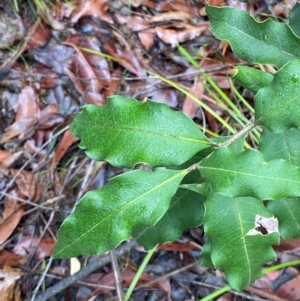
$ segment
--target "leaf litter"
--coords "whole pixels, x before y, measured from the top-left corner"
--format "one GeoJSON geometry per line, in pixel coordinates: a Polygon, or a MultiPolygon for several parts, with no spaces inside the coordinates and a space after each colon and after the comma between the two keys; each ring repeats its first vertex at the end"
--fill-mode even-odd
{"type": "MultiPolygon", "coordinates": [[[[204,8],[204,1],[193,1],[179,0],[169,1],[137,0],[133,1],[76,0],[63,2],[57,1],[42,2],[40,8],[19,0],[20,8],[14,7],[13,1],[0,3],[0,182],[0,234],[1,300],[31,300],[35,288],[39,294],[70,274],[67,260],[55,260],[44,276],[41,272],[52,252],[58,227],[66,216],[72,211],[78,194],[87,190],[90,185],[99,189],[111,177],[124,171],[105,164],[96,165],[94,170],[89,169],[90,163],[77,147],[77,140],[66,127],[83,104],[90,103],[103,105],[109,96],[117,94],[142,100],[147,98],[164,103],[175,109],[182,110],[199,125],[221,135],[227,132],[209,113],[203,111],[193,99],[153,75],[158,74],[172,81],[208,105],[225,118],[231,119],[205,88],[206,82],[201,72],[206,71],[229,97],[235,98],[228,81],[228,72],[236,60],[227,44],[221,44],[212,37],[204,8]],[[199,70],[177,50],[178,43],[199,63],[199,70]],[[23,285],[19,286],[17,282],[21,277],[23,285]],[[44,285],[38,287],[40,279],[44,285]]],[[[137,284],[141,287],[132,294],[133,300],[186,300],[204,297],[219,284],[224,285],[223,275],[217,271],[213,276],[197,265],[184,269],[190,264],[201,258],[200,251],[205,241],[202,228],[187,230],[179,241],[161,246],[137,284]]],[[[114,271],[108,264],[58,294],[63,301],[67,292],[77,293],[81,300],[112,298],[116,297],[114,271]]],[[[272,278],[263,278],[264,288],[286,300],[300,299],[295,288],[299,287],[299,271],[295,269],[295,276],[275,287],[273,282],[283,277],[281,272],[272,278]]],[[[145,255],[141,248],[136,248],[119,259],[123,288],[128,287],[145,255]]],[[[287,245],[285,251],[278,251],[282,260],[289,255],[298,258],[299,242],[287,245]]],[[[240,7],[253,12],[270,9],[262,4],[244,4],[240,7]]],[[[276,4],[273,13],[279,17],[286,17],[289,11],[276,4]]],[[[220,6],[227,5],[235,6],[238,2],[215,0],[212,4],[220,6]]],[[[258,232],[269,226],[260,220],[254,227],[258,232]]],[[[243,300],[232,293],[226,295],[226,300],[243,300]]],[[[100,256],[91,256],[87,261],[94,262],[100,256]]],[[[86,262],[80,257],[78,262],[83,266],[86,262]]],[[[248,101],[252,102],[252,95],[245,95],[248,101]]]]}

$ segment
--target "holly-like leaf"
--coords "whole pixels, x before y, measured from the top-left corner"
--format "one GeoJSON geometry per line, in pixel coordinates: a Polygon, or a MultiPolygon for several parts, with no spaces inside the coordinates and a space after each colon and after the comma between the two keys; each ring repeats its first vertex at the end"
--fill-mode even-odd
{"type": "Polygon", "coordinates": [[[259,90],[255,98],[255,115],[256,123],[265,127],[270,131],[278,133],[294,127],[296,128],[300,127],[300,72],[300,60],[296,59],[288,63],[276,73],[272,82],[270,85],[259,90]]]}
{"type": "Polygon", "coordinates": [[[289,61],[300,56],[300,39],[295,35],[287,24],[277,22],[271,19],[269,19],[261,23],[256,21],[249,13],[243,10],[238,10],[232,7],[220,7],[210,6],[206,4],[206,11],[209,17],[213,34],[219,39],[228,41],[236,56],[247,60],[251,63],[273,64],[279,68],[289,61]]]}
{"type": "Polygon", "coordinates": [[[178,171],[163,169],[159,169],[152,172],[137,170],[131,171],[111,179],[108,184],[101,189],[88,192],[79,202],[76,206],[75,210],[70,216],[66,218],[61,227],[58,234],[58,241],[55,248],[53,257],[58,258],[67,258],[82,255],[89,256],[87,255],[99,254],[114,248],[120,243],[130,237],[132,232],[136,228],[154,226],[167,210],[169,206],[171,199],[176,192],[180,182],[188,171],[178,171]]]}
{"type": "Polygon", "coordinates": [[[298,129],[292,128],[283,132],[279,133],[274,133],[269,131],[265,128],[261,136],[259,144],[259,149],[263,154],[266,161],[277,159],[284,159],[295,165],[300,166],[300,130],[298,129]]]}
{"type": "Polygon", "coordinates": [[[299,24],[300,17],[300,3],[296,2],[295,6],[293,8],[290,13],[289,18],[289,25],[295,34],[299,37],[300,37],[300,22],[299,24]]]}
{"type": "Polygon", "coordinates": [[[275,200],[282,197],[293,196],[300,196],[300,168],[284,160],[273,160],[265,163],[263,154],[257,150],[251,149],[244,151],[237,155],[229,149],[225,147],[221,147],[216,150],[207,158],[202,161],[199,168],[202,176],[210,183],[214,192],[218,192],[231,197],[246,196],[252,196],[261,200],[275,200]]]}
{"type": "Polygon", "coordinates": [[[261,266],[270,261],[275,259],[276,255],[271,246],[279,243],[279,238],[278,223],[271,213],[264,207],[263,202],[251,197],[232,198],[219,194],[211,194],[205,202],[204,229],[208,237],[211,244],[211,259],[214,266],[223,270],[230,285],[237,290],[241,290],[253,282],[262,275],[261,270],[261,266]]]}
{"type": "Polygon", "coordinates": [[[279,228],[281,236],[287,241],[292,238],[300,238],[300,198],[283,198],[278,200],[273,201],[269,201],[267,205],[267,209],[273,213],[277,218],[279,222],[279,228]]]}
{"type": "Polygon", "coordinates": [[[81,112],[70,126],[72,133],[81,139],[80,148],[85,149],[88,156],[95,160],[106,160],[114,166],[118,166],[131,167],[136,164],[143,162],[153,166],[162,166],[179,165],[186,161],[202,149],[209,147],[210,142],[190,119],[186,115],[181,112],[171,110],[167,105],[150,101],[142,102],[118,96],[114,96],[109,99],[107,104],[103,106],[88,105],[83,107],[81,112]]]}
{"type": "Polygon", "coordinates": [[[196,192],[184,189],[179,189],[173,198],[169,208],[162,218],[154,225],[156,226],[146,229],[137,239],[138,243],[144,246],[147,250],[151,249],[160,243],[166,243],[179,239],[184,230],[192,227],[196,227],[203,223],[204,208],[203,203],[205,198],[196,192]]]}
{"type": "Polygon", "coordinates": [[[263,71],[246,66],[237,66],[236,68],[236,72],[233,76],[233,79],[240,85],[255,93],[261,88],[270,84],[272,81],[274,77],[273,75],[267,72],[263,72],[263,71]]]}

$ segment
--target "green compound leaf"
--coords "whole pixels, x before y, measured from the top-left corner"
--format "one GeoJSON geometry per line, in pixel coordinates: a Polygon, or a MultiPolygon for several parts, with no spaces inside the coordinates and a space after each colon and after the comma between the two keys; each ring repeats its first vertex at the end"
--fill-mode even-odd
{"type": "Polygon", "coordinates": [[[290,27],[293,31],[299,38],[300,34],[300,21],[299,23],[300,17],[300,3],[296,3],[292,10],[291,11],[289,17],[289,25],[290,27]]]}
{"type": "Polygon", "coordinates": [[[253,282],[262,275],[261,270],[261,266],[270,261],[275,259],[276,255],[271,246],[279,244],[278,222],[268,210],[264,207],[263,202],[251,197],[232,198],[224,196],[220,194],[213,194],[205,201],[204,229],[211,245],[211,259],[214,266],[221,269],[225,272],[227,281],[234,289],[241,290],[253,282]]]}
{"type": "Polygon", "coordinates": [[[85,149],[88,156],[94,160],[106,160],[114,166],[118,166],[131,167],[138,163],[146,163],[152,166],[162,166],[177,165],[181,164],[189,159],[199,151],[208,147],[211,143],[200,131],[190,118],[182,113],[171,110],[167,105],[150,101],[142,102],[118,96],[114,96],[109,99],[107,104],[103,106],[89,105],[83,107],[81,113],[77,115],[70,127],[73,134],[81,139],[80,148],[85,149]]]}
{"type": "Polygon", "coordinates": [[[261,200],[275,200],[282,197],[293,196],[300,196],[300,168],[284,160],[273,160],[265,163],[263,154],[257,150],[249,149],[237,155],[229,149],[225,147],[221,147],[213,152],[212,155],[202,161],[199,168],[202,176],[211,184],[212,190],[231,197],[246,196],[252,196],[261,200]]]}
{"type": "Polygon", "coordinates": [[[259,89],[265,86],[268,86],[272,81],[274,77],[273,75],[267,72],[263,72],[263,71],[246,66],[237,66],[236,68],[236,72],[233,76],[233,79],[240,85],[255,93],[257,93],[259,89]]]}
{"type": "Polygon", "coordinates": [[[288,25],[284,23],[280,23],[273,20],[269,19],[262,23],[258,22],[247,12],[242,10],[238,10],[231,7],[220,7],[210,6],[206,4],[206,11],[210,19],[212,32],[218,39],[227,40],[230,44],[236,56],[247,60],[251,63],[273,64],[279,68],[291,60],[300,56],[300,39],[296,37],[288,25]]]}
{"type": "Polygon", "coordinates": [[[142,170],[136,170],[125,173],[110,180],[108,184],[101,189],[88,192],[79,202],[76,206],[75,210],[70,216],[66,218],[61,227],[58,234],[58,241],[55,248],[53,257],[58,258],[68,258],[83,255],[87,256],[92,255],[99,254],[112,249],[122,242],[130,237],[132,232],[135,228],[146,227],[153,227],[168,209],[171,199],[176,192],[182,178],[186,175],[187,171],[178,171],[162,169],[158,169],[153,172],[149,172],[142,170]]]}
{"type": "Polygon", "coordinates": [[[300,81],[300,60],[293,60],[283,67],[275,74],[274,79],[270,85],[259,90],[255,98],[255,115],[256,123],[266,127],[269,131],[276,132],[282,132],[293,127],[297,128],[300,127],[300,81]]]}
{"type": "Polygon", "coordinates": [[[160,243],[166,243],[179,239],[184,230],[193,227],[197,227],[203,223],[204,206],[203,204],[204,200],[203,196],[193,191],[183,189],[179,189],[173,198],[169,208],[162,218],[158,221],[154,227],[149,228],[145,231],[142,234],[137,240],[139,244],[143,245],[147,250],[151,249],[160,243]]]}
{"type": "Polygon", "coordinates": [[[300,238],[300,198],[283,198],[275,201],[269,201],[267,205],[267,209],[273,213],[277,218],[279,222],[279,228],[281,236],[287,241],[293,238],[300,238]]]}
{"type": "Polygon", "coordinates": [[[284,159],[295,165],[300,166],[300,130],[293,128],[288,130],[281,133],[273,133],[269,131],[265,128],[261,136],[259,144],[259,149],[263,154],[266,161],[277,159],[284,159]]]}

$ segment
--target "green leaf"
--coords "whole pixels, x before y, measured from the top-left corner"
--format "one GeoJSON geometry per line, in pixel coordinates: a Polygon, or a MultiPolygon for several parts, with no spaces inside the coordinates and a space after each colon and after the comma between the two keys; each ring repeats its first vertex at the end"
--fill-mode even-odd
{"type": "Polygon", "coordinates": [[[269,19],[261,23],[256,21],[248,12],[230,7],[220,7],[210,6],[206,4],[206,11],[209,17],[213,34],[219,39],[228,41],[236,56],[247,60],[251,63],[273,64],[279,68],[291,60],[300,56],[300,39],[294,35],[292,31],[288,25],[284,23],[280,23],[273,20],[269,19]]]}
{"type": "Polygon", "coordinates": [[[245,151],[237,155],[229,149],[225,147],[221,147],[214,151],[212,155],[202,161],[199,168],[202,176],[211,184],[213,191],[221,193],[230,197],[247,196],[252,196],[262,200],[271,200],[278,199],[282,197],[293,196],[300,196],[300,169],[296,166],[284,160],[273,160],[265,163],[263,154],[257,150],[251,149],[245,151]]]}
{"type": "Polygon", "coordinates": [[[267,209],[273,213],[278,218],[279,224],[279,228],[281,236],[287,241],[293,238],[300,238],[300,198],[283,198],[275,201],[269,201],[267,205],[267,209]]]}
{"type": "Polygon", "coordinates": [[[292,10],[291,11],[289,17],[289,25],[290,27],[293,31],[299,38],[300,34],[300,22],[299,24],[300,16],[300,3],[296,3],[292,10]]]}
{"type": "MultiPolygon", "coordinates": [[[[176,170],[180,170],[188,168],[192,165],[198,163],[204,158],[206,157],[213,152],[214,148],[210,147],[204,149],[196,154],[191,158],[187,161],[180,165],[176,166],[171,166],[168,168],[176,170]]],[[[198,169],[195,169],[187,174],[183,179],[181,184],[190,184],[199,183],[203,182],[203,180],[198,169]]]]}
{"type": "Polygon", "coordinates": [[[137,240],[139,244],[143,245],[147,250],[151,249],[160,243],[166,243],[179,239],[184,230],[193,227],[197,227],[203,223],[204,205],[203,207],[204,197],[201,195],[192,191],[183,189],[179,189],[173,198],[170,207],[161,219],[152,227],[145,230],[137,240]]]}
{"type": "Polygon", "coordinates": [[[118,166],[131,167],[137,163],[146,163],[152,166],[161,166],[178,165],[186,161],[201,150],[206,148],[210,145],[210,141],[204,136],[191,119],[181,112],[171,110],[167,105],[150,101],[142,102],[118,96],[109,97],[108,103],[104,106],[88,105],[83,107],[81,113],[77,115],[70,127],[73,134],[81,139],[80,148],[85,149],[88,156],[94,160],[106,160],[114,166],[118,166]]]}
{"type": "Polygon", "coordinates": [[[257,93],[259,89],[265,86],[268,86],[272,81],[274,77],[273,75],[267,72],[263,72],[263,71],[246,66],[237,66],[236,68],[236,72],[233,76],[233,79],[240,85],[255,93],[257,93]]]}
{"type": "Polygon", "coordinates": [[[202,249],[201,256],[201,265],[202,265],[209,268],[215,268],[214,264],[212,263],[211,256],[211,244],[209,240],[204,244],[204,245],[202,249]]]}
{"type": "Polygon", "coordinates": [[[205,201],[204,230],[211,244],[211,258],[214,266],[221,269],[225,272],[227,281],[234,289],[241,290],[253,282],[262,275],[261,270],[261,266],[269,261],[275,260],[276,254],[270,245],[279,244],[278,222],[268,210],[264,207],[263,202],[251,197],[232,198],[224,196],[220,194],[213,194],[205,201]]]}
{"type": "MultiPolygon", "coordinates": [[[[232,151],[237,154],[241,153],[244,150],[244,146],[246,134],[237,139],[227,147],[232,151]]],[[[234,136],[221,136],[219,137],[213,138],[210,140],[214,143],[223,143],[231,139],[234,136]]]]}
{"type": "Polygon", "coordinates": [[[293,127],[297,128],[300,127],[300,81],[300,60],[293,60],[283,67],[275,74],[274,79],[270,85],[259,90],[255,98],[255,115],[256,123],[265,127],[270,131],[278,133],[293,127]]]}
{"type": "Polygon", "coordinates": [[[291,163],[295,165],[300,166],[300,130],[298,129],[292,128],[281,133],[273,133],[269,131],[265,128],[261,136],[259,144],[259,149],[263,154],[266,161],[269,161],[275,159],[284,159],[291,163]]]}
{"type": "Polygon", "coordinates": [[[185,189],[193,191],[206,197],[210,194],[210,187],[209,183],[205,182],[204,183],[199,182],[198,184],[181,184],[179,187],[183,189],[185,189]]]}
{"type": "Polygon", "coordinates": [[[125,173],[110,180],[108,184],[101,189],[88,192],[79,202],[76,206],[75,210],[70,216],[66,218],[61,227],[58,234],[58,241],[55,248],[53,257],[57,258],[74,257],[80,255],[88,256],[98,254],[112,249],[122,242],[130,237],[133,230],[140,227],[149,227],[154,226],[167,210],[169,206],[171,199],[176,192],[180,182],[188,171],[178,171],[163,169],[158,169],[153,172],[149,172],[142,170],[136,170],[125,173]]]}

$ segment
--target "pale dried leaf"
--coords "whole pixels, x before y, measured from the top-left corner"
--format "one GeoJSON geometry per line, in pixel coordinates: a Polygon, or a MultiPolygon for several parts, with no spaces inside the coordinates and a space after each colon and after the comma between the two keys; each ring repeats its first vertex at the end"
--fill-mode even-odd
{"type": "Polygon", "coordinates": [[[185,42],[193,39],[201,35],[207,28],[209,24],[208,22],[204,22],[198,26],[193,26],[188,24],[178,23],[170,25],[164,25],[155,27],[158,37],[164,42],[171,45],[174,48],[177,44],[185,42]]]}
{"type": "Polygon", "coordinates": [[[2,269],[0,269],[0,280],[1,278],[0,285],[0,291],[1,301],[16,301],[20,300],[19,297],[19,289],[17,293],[15,290],[15,286],[17,281],[22,275],[22,271],[19,269],[14,269],[9,267],[5,267],[2,269]]]}

